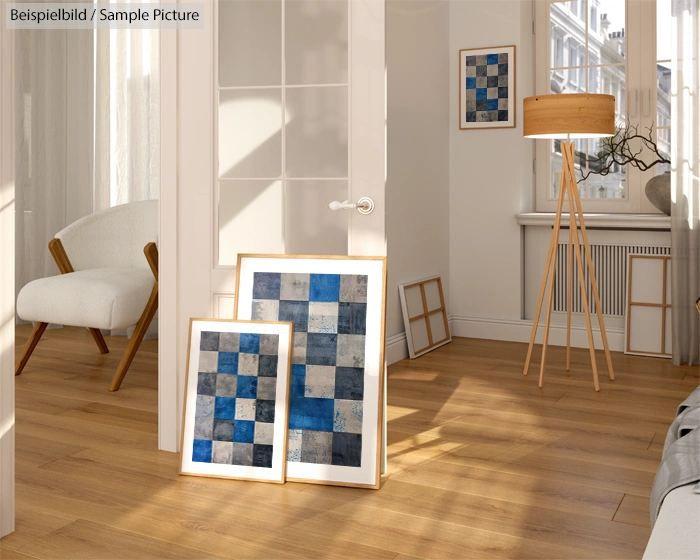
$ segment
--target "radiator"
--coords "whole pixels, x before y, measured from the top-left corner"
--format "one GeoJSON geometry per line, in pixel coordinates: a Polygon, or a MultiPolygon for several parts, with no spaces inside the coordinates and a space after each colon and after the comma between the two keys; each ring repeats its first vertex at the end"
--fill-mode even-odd
{"type": "MultiPolygon", "coordinates": [[[[627,268],[629,254],[670,255],[670,247],[641,246],[600,244],[590,246],[592,260],[598,285],[600,299],[603,314],[613,316],[624,316],[626,312],[627,268]]],[[[559,243],[557,251],[556,276],[555,278],[553,311],[567,312],[568,256],[569,248],[568,243],[559,243]]],[[[574,250],[573,259],[572,305],[572,313],[583,313],[583,303],[581,295],[576,254],[574,250]]],[[[589,279],[589,273],[584,250],[581,244],[581,254],[583,262],[583,270],[587,288],[587,298],[592,313],[597,312],[589,279]]]]}

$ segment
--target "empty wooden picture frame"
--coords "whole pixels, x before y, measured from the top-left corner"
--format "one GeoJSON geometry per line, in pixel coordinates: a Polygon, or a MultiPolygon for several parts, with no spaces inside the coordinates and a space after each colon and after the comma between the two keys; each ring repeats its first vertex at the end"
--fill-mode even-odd
{"type": "Polygon", "coordinates": [[[671,273],[671,257],[666,255],[629,254],[628,261],[627,315],[625,322],[625,353],[629,354],[670,358],[672,354],[671,287],[670,277],[671,273]]]}
{"type": "Polygon", "coordinates": [[[288,432],[287,480],[375,488],[379,487],[384,364],[386,281],[386,259],[381,257],[302,256],[290,255],[238,255],[235,312],[237,319],[247,319],[293,321],[294,328],[288,432]]]}
{"type": "Polygon", "coordinates": [[[185,474],[284,483],[286,474],[286,430],[291,358],[292,324],[218,319],[191,319],[190,326],[183,418],[180,473],[185,474]]]}
{"type": "Polygon", "coordinates": [[[441,280],[439,275],[422,280],[406,284],[399,285],[399,290],[410,359],[415,358],[451,341],[450,333],[441,280]]]}

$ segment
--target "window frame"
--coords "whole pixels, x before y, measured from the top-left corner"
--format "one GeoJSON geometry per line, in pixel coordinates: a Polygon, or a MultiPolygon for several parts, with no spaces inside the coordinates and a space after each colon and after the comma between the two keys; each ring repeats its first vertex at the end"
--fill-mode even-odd
{"type": "MultiPolygon", "coordinates": [[[[656,132],[657,81],[656,68],[656,0],[626,0],[625,47],[626,76],[625,81],[625,99],[616,98],[616,103],[625,108],[624,113],[629,121],[643,131],[653,124],[656,132]]],[[[534,2],[535,56],[535,93],[541,95],[551,93],[550,73],[563,74],[569,80],[571,69],[551,71],[553,38],[550,27],[550,5],[564,0],[547,0],[534,2]]],[[[656,173],[657,168],[644,172],[627,165],[626,176],[626,198],[616,199],[584,198],[583,203],[586,212],[605,213],[659,213],[644,195],[644,186],[656,173]]],[[[555,174],[551,167],[553,155],[548,140],[535,140],[535,211],[540,212],[552,212],[556,210],[558,200],[551,196],[551,180],[555,174]]],[[[579,10],[589,14],[597,13],[599,18],[605,11],[600,7],[596,10],[592,9],[593,0],[578,0],[579,10]]],[[[619,88],[617,80],[605,80],[599,75],[599,91],[606,93],[603,86],[619,88]]],[[[568,41],[564,30],[558,30],[564,39],[563,50],[569,55],[568,41]]],[[[581,24],[580,16],[569,11],[573,26],[581,24]]],[[[590,64],[586,71],[590,72],[590,64]]]]}

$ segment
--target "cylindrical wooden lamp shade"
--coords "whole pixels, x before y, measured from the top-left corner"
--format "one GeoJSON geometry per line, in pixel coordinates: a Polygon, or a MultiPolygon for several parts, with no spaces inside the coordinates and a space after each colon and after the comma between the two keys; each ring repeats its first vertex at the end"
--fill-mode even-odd
{"type": "Polygon", "coordinates": [[[536,138],[560,138],[569,136],[573,138],[589,138],[611,136],[615,135],[615,96],[604,94],[555,94],[526,97],[523,102],[523,133],[525,137],[536,138]]]}

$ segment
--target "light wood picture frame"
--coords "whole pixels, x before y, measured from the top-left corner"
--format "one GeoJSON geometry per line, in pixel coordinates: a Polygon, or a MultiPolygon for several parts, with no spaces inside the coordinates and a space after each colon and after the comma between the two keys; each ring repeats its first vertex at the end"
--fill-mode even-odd
{"type": "Polygon", "coordinates": [[[292,324],[283,322],[239,321],[224,319],[191,319],[190,323],[181,442],[180,474],[284,483],[286,476],[286,433],[292,348],[292,324]]]}
{"type": "Polygon", "coordinates": [[[370,257],[279,255],[242,255],[238,258],[235,307],[235,317],[239,319],[288,320],[294,323],[288,434],[287,480],[336,485],[378,488],[380,484],[380,456],[382,433],[386,289],[386,257],[370,257]]]}
{"type": "Polygon", "coordinates": [[[494,47],[459,50],[459,126],[461,130],[503,128],[516,127],[516,45],[494,47]]]}
{"type": "Polygon", "coordinates": [[[672,311],[670,289],[671,255],[629,254],[627,272],[628,277],[626,314],[625,321],[625,354],[672,358],[672,311]]]}
{"type": "Polygon", "coordinates": [[[403,315],[409,354],[411,360],[452,341],[448,320],[441,279],[438,275],[414,282],[399,285],[399,292],[403,315]]]}

